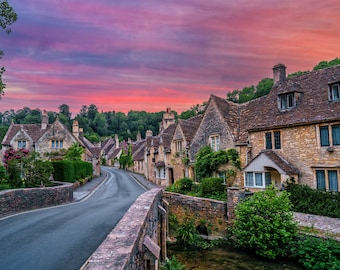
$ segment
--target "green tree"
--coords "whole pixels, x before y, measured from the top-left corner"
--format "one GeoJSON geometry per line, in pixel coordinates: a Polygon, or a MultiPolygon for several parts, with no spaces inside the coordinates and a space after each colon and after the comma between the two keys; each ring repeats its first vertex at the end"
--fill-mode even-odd
{"type": "Polygon", "coordinates": [[[71,147],[69,147],[66,153],[65,158],[67,160],[81,160],[82,156],[84,152],[84,148],[78,143],[74,143],[71,147]]]}
{"type": "Polygon", "coordinates": [[[292,241],[297,234],[297,226],[294,220],[293,221],[292,205],[289,199],[289,195],[286,191],[279,192],[271,186],[264,191],[257,192],[248,199],[241,202],[236,206],[236,219],[234,225],[233,231],[239,246],[244,248],[248,248],[255,251],[256,254],[270,259],[274,259],[279,256],[284,256],[286,255],[292,241]]]}
{"type": "MultiPolygon", "coordinates": [[[[7,34],[11,34],[11,30],[10,25],[14,23],[17,19],[17,15],[13,8],[9,5],[7,0],[0,2],[0,27],[5,30],[7,34]]],[[[0,100],[3,94],[4,96],[4,90],[6,86],[6,84],[4,84],[2,80],[2,76],[5,71],[5,67],[0,67],[0,100]]],[[[0,60],[1,60],[4,54],[0,49],[0,60]]]]}
{"type": "Polygon", "coordinates": [[[119,159],[120,167],[120,168],[125,169],[133,165],[132,148],[132,147],[130,144],[127,150],[127,151],[123,149],[119,159]]]}
{"type": "Polygon", "coordinates": [[[313,68],[313,70],[318,70],[340,64],[340,60],[339,58],[335,58],[335,59],[328,61],[322,61],[313,68]]]}
{"type": "Polygon", "coordinates": [[[267,95],[269,93],[272,88],[274,83],[273,79],[269,78],[264,78],[257,84],[254,96],[254,98],[256,98],[267,95]]]}

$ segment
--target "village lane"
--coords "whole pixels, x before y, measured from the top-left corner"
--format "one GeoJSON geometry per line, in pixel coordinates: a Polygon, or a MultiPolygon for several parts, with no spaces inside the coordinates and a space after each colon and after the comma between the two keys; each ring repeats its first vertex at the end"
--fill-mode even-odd
{"type": "Polygon", "coordinates": [[[112,230],[139,195],[146,191],[132,177],[123,171],[110,168],[105,168],[108,174],[107,178],[92,195],[79,202],[24,213],[1,219],[0,220],[0,269],[14,270],[21,269],[49,270],[56,269],[70,270],[79,269],[106,237],[108,233],[112,230]]]}

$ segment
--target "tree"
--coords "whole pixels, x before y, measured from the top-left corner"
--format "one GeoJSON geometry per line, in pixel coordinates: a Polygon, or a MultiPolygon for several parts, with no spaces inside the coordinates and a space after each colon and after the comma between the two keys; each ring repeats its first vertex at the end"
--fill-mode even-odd
{"type": "Polygon", "coordinates": [[[332,60],[328,62],[329,61],[323,61],[319,62],[319,64],[314,67],[313,70],[317,70],[329,67],[336,65],[339,65],[340,63],[340,59],[338,58],[336,58],[332,60]]]}
{"type": "MultiPolygon", "coordinates": [[[[7,34],[11,34],[11,29],[9,26],[14,23],[17,19],[17,15],[12,7],[9,5],[7,0],[0,2],[0,27],[5,30],[7,34]]],[[[4,84],[2,80],[2,76],[5,71],[5,67],[0,67],[0,100],[2,95],[4,95],[4,90],[6,86],[6,84],[4,84]]],[[[4,54],[0,49],[0,60],[1,60],[4,54]]]]}
{"type": "Polygon", "coordinates": [[[285,256],[297,232],[297,225],[293,219],[292,206],[287,192],[278,192],[274,187],[270,186],[264,191],[255,193],[254,195],[238,204],[235,211],[236,217],[233,230],[237,243],[240,247],[247,248],[254,250],[256,254],[270,259],[274,259],[279,256],[285,256]]]}
{"type": "Polygon", "coordinates": [[[133,165],[132,148],[132,147],[133,146],[129,145],[127,152],[123,149],[120,158],[119,157],[120,168],[125,169],[133,165]]]}
{"type": "Polygon", "coordinates": [[[69,147],[66,153],[65,158],[67,160],[81,160],[82,156],[84,152],[84,148],[78,143],[74,143],[71,147],[69,147]]]}

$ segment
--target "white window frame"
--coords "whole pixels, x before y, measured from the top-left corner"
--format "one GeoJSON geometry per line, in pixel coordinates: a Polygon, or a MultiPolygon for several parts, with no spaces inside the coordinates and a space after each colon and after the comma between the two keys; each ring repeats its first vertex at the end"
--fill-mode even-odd
{"type": "Polygon", "coordinates": [[[296,100],[294,92],[292,92],[288,93],[279,95],[279,109],[282,111],[289,110],[295,107],[296,107],[296,100]]]}
{"type": "Polygon", "coordinates": [[[182,140],[179,140],[175,141],[175,146],[176,152],[181,153],[183,150],[183,142],[182,140]]]}
{"type": "Polygon", "coordinates": [[[329,86],[329,100],[332,101],[340,101],[340,84],[338,83],[334,84],[333,84],[329,86]]]}
{"type": "Polygon", "coordinates": [[[18,140],[17,143],[17,148],[20,149],[26,149],[27,143],[27,141],[25,140],[18,140]]]}
{"type": "Polygon", "coordinates": [[[220,150],[220,135],[217,134],[209,136],[209,142],[210,146],[212,149],[212,150],[216,152],[216,151],[220,150]]]}
{"type": "Polygon", "coordinates": [[[247,188],[266,188],[266,182],[265,173],[267,172],[260,172],[257,171],[253,172],[245,172],[244,175],[244,186],[247,188]],[[256,182],[256,175],[261,175],[262,183],[262,185],[257,185],[256,182]],[[252,185],[248,185],[247,182],[248,177],[251,173],[252,175],[252,185]]]}
{"type": "Polygon", "coordinates": [[[56,150],[63,149],[63,140],[51,140],[51,148],[56,150]]]}

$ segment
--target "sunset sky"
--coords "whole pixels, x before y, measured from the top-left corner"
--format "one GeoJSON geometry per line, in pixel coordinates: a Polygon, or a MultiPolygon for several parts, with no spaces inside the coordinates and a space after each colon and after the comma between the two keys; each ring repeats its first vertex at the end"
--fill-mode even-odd
{"type": "Polygon", "coordinates": [[[60,104],[68,104],[74,117],[83,105],[95,104],[100,111],[117,111],[142,110],[153,112],[164,110],[168,107],[179,112],[208,100],[211,93],[225,98],[227,92],[255,84],[263,78],[272,77],[272,67],[280,62],[287,66],[287,73],[311,69],[322,60],[328,61],[340,56],[340,0],[288,0],[284,1],[262,0],[128,0],[124,1],[102,0],[28,0],[8,0],[18,14],[18,21],[12,25],[12,34],[8,35],[2,29],[0,33],[0,48],[5,54],[0,63],[7,70],[2,79],[7,84],[4,95],[0,101],[0,112],[12,109],[17,110],[25,107],[59,111],[60,104]]]}

